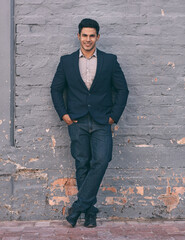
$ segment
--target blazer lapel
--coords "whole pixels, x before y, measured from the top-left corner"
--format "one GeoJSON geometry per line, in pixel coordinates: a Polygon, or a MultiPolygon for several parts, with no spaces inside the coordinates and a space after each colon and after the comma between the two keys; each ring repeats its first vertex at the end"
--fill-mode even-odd
{"type": "Polygon", "coordinates": [[[97,50],[97,68],[96,72],[95,77],[91,86],[90,90],[92,90],[92,89],[95,85],[98,79],[101,72],[102,67],[103,63],[103,56],[102,52],[98,49],[97,50]]]}

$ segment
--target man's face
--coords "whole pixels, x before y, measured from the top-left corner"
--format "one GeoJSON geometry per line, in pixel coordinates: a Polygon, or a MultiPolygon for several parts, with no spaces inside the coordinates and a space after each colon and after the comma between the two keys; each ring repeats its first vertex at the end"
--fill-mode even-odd
{"type": "Polygon", "coordinates": [[[97,36],[96,29],[94,28],[82,28],[81,32],[82,33],[78,34],[78,38],[80,42],[81,48],[85,50],[86,51],[90,51],[94,49],[95,49],[96,45],[96,43],[98,40],[100,36],[99,33],[97,36]]]}

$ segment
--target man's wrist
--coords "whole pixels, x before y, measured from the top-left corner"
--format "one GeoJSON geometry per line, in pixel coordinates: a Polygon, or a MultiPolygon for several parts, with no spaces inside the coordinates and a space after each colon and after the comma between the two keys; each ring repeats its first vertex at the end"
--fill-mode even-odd
{"type": "Polygon", "coordinates": [[[65,114],[61,117],[64,121],[64,118],[69,114],[65,114]]]}

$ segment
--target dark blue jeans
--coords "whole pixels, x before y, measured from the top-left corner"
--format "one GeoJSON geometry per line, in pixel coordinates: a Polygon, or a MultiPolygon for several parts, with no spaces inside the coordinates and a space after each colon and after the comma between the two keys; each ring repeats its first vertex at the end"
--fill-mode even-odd
{"type": "Polygon", "coordinates": [[[89,114],[84,117],[80,118],[77,123],[74,123],[68,126],[69,134],[71,141],[71,154],[75,160],[76,170],[76,176],[78,191],[77,195],[78,199],[73,203],[73,207],[77,209],[82,212],[87,212],[85,211],[94,212],[98,212],[94,205],[97,201],[96,197],[102,180],[109,163],[112,158],[112,140],[111,125],[107,123],[102,125],[94,121],[89,114]]]}

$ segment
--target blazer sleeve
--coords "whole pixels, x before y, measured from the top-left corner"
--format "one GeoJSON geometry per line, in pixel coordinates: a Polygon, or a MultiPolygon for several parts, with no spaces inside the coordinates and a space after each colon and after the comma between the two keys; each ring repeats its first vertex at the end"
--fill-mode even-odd
{"type": "Polygon", "coordinates": [[[112,77],[112,85],[115,92],[115,98],[110,116],[114,121],[116,123],[118,122],[124,110],[126,105],[129,92],[124,74],[117,60],[117,58],[118,57],[114,56],[114,61],[112,77]]]}
{"type": "Polygon", "coordinates": [[[58,114],[60,119],[62,120],[63,115],[67,114],[67,112],[64,99],[64,90],[66,86],[66,80],[64,70],[63,61],[63,57],[60,58],[60,63],[59,63],[55,74],[51,85],[51,95],[52,99],[55,109],[58,114]]]}

